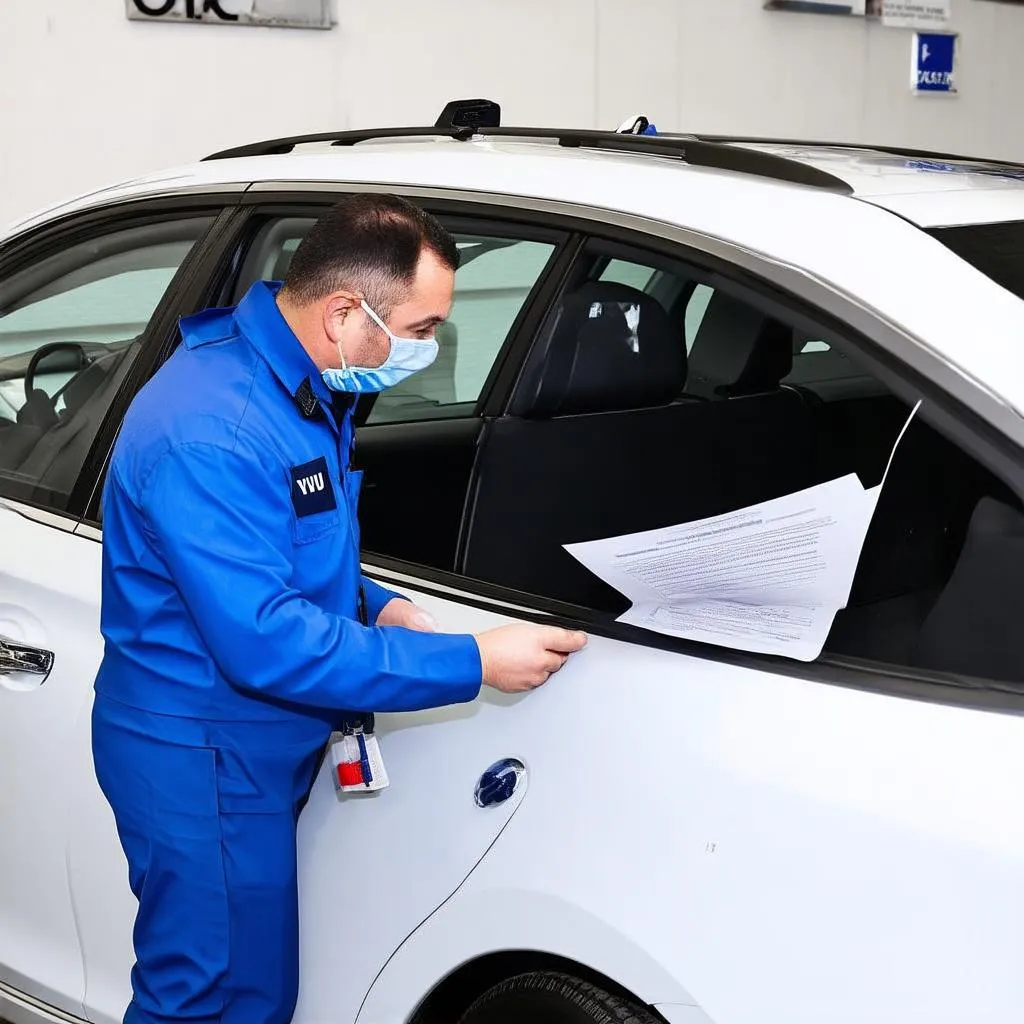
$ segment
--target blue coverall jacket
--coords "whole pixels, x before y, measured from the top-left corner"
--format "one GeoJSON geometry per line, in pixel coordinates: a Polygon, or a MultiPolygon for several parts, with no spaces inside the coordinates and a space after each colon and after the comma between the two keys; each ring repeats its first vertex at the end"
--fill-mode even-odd
{"type": "MultiPolygon", "coordinates": [[[[433,635],[371,625],[394,594],[361,575],[356,510],[361,473],[349,468],[353,429],[349,413],[336,423],[329,390],[276,307],[274,285],[255,283],[236,310],[211,310],[182,321],[183,344],[139,395],[126,416],[110,467],[103,514],[104,565],[101,627],[107,645],[96,691],[137,708],[178,716],[242,720],[273,719],[314,709],[389,711],[421,709],[474,699],[481,684],[480,654],[472,637],[433,635]],[[365,591],[369,629],[357,621],[360,583],[365,591]]],[[[411,513],[407,529],[421,528],[411,513]]]]}
{"type": "Polygon", "coordinates": [[[114,449],[104,495],[101,627],[106,649],[94,687],[93,750],[98,781],[113,810],[138,905],[132,1002],[124,1021],[140,1024],[186,1021],[222,1024],[287,1024],[295,1002],[298,976],[295,823],[331,727],[348,712],[413,710],[473,700],[482,685],[479,651],[472,636],[428,634],[373,623],[395,594],[361,575],[356,513],[360,476],[352,467],[351,402],[338,403],[276,307],[277,284],[256,283],[236,308],[206,311],[181,322],[183,343],[133,401],[114,449]]]}

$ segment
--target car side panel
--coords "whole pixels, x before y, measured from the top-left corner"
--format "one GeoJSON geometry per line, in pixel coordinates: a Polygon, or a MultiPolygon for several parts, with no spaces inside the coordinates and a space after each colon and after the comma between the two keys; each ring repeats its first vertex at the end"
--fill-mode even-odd
{"type": "MultiPolygon", "coordinates": [[[[519,807],[525,788],[506,802],[484,809],[474,803],[474,788],[482,772],[509,750],[501,731],[510,707],[523,700],[486,692],[478,702],[425,712],[378,716],[377,727],[391,787],[377,794],[339,796],[335,791],[329,759],[323,765],[298,825],[301,944],[301,988],[294,1024],[341,1024],[354,1021],[366,992],[395,949],[460,886],[519,807]]],[[[93,1024],[117,1024],[130,997],[131,929],[136,910],[112,818],[90,770],[84,770],[74,784],[70,815],[70,875],[86,968],[86,1011],[93,1024]]],[[[424,597],[420,600],[446,631],[473,632],[510,620],[500,613],[470,609],[450,601],[424,597]]],[[[70,754],[75,765],[90,766],[88,714],[80,716],[70,754]]]]}
{"type": "MultiPolygon", "coordinates": [[[[517,746],[505,734],[504,725],[524,697],[503,696],[488,688],[472,703],[414,713],[377,715],[376,727],[391,786],[377,795],[337,796],[328,764],[321,770],[299,824],[300,950],[302,973],[294,1024],[340,1024],[355,1021],[365,994],[394,951],[462,884],[521,805],[527,789],[521,786],[506,802],[479,808],[473,797],[482,772],[503,757],[516,756],[517,746]]],[[[399,589],[431,612],[445,632],[476,632],[512,621],[500,613],[475,609],[398,585],[399,589]]]]}
{"type": "Polygon", "coordinates": [[[22,674],[0,676],[0,903],[0,983],[73,1014],[81,1014],[84,985],[82,959],[67,869],[68,821],[78,776],[92,774],[91,759],[76,762],[71,755],[79,713],[87,705],[102,646],[98,628],[99,550],[62,529],[31,520],[0,504],[0,636],[54,653],[53,670],[43,683],[22,674]]]}
{"type": "Polygon", "coordinates": [[[523,758],[529,769],[529,795],[487,856],[454,897],[406,942],[377,980],[359,1019],[362,1024],[405,1020],[433,985],[470,958],[507,949],[538,950],[574,959],[613,978],[648,1003],[696,1004],[714,1024],[953,1024],[1014,1024],[1024,1018],[1024,884],[1024,720],[1022,716],[941,706],[773,674],[597,638],[545,687],[477,730],[500,729],[503,746],[523,758]]]}

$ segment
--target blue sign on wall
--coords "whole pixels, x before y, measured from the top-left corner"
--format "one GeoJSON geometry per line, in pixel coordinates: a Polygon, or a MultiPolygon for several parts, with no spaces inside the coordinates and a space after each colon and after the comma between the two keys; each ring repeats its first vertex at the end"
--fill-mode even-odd
{"type": "Polygon", "coordinates": [[[914,40],[914,57],[912,67],[912,86],[916,91],[955,93],[954,68],[956,35],[941,33],[916,33],[914,40]]]}

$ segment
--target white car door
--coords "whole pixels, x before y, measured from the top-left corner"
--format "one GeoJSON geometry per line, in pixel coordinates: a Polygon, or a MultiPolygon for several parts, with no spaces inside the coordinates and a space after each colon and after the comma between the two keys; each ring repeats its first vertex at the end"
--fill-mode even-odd
{"type": "Polygon", "coordinates": [[[0,252],[0,452],[0,779],[0,998],[35,1001],[82,1016],[85,981],[73,895],[68,882],[68,819],[77,779],[92,776],[91,758],[77,761],[71,753],[88,733],[91,687],[102,651],[99,628],[100,548],[73,533],[89,484],[83,470],[104,419],[142,345],[140,340],[186,255],[212,222],[212,216],[157,218],[124,217],[42,233],[35,239],[0,252]]]}
{"type": "MultiPolygon", "coordinates": [[[[499,700],[411,715],[382,716],[379,724],[391,787],[375,797],[336,798],[328,764],[321,772],[299,826],[303,987],[294,1021],[353,1021],[374,978],[406,936],[451,895],[489,849],[523,797],[514,768],[500,763],[508,751],[474,723],[477,715],[501,713],[499,700]],[[372,914],[362,913],[358,934],[346,929],[342,949],[338,921],[355,888],[374,901],[372,914]],[[488,791],[477,805],[474,791],[482,779],[488,791]],[[387,890],[386,904],[375,897],[387,890]]],[[[467,474],[472,452],[473,408],[509,332],[557,247],[545,237],[492,237],[485,232],[464,231],[457,236],[465,264],[457,277],[455,303],[438,362],[416,385],[387,395],[370,419],[382,432],[421,415],[424,404],[467,440],[467,474]]],[[[91,770],[77,772],[70,809],[70,878],[87,975],[85,1013],[96,1024],[118,1024],[130,997],[131,931],[135,908],[109,811],[101,800],[91,770]]],[[[306,207],[302,216],[255,218],[262,226],[236,261],[242,268],[227,301],[236,301],[254,279],[281,279],[296,245],[315,220],[306,207]]],[[[445,631],[470,631],[503,621],[501,616],[442,601],[433,607],[445,631]]],[[[366,479],[374,509],[387,505],[383,496],[398,475],[385,446],[373,452],[366,479]]],[[[88,728],[75,729],[70,757],[74,765],[89,766],[88,728]]],[[[450,527],[454,536],[463,498],[459,495],[450,527]]],[[[97,524],[80,528],[96,541],[102,536],[97,524]]],[[[374,515],[378,532],[386,525],[374,515]]]]}
{"type": "Polygon", "coordinates": [[[99,563],[91,547],[72,535],[58,518],[41,522],[33,518],[37,513],[4,504],[0,510],[0,765],[4,781],[0,799],[0,985],[71,1012],[80,1013],[84,981],[66,875],[66,812],[70,735],[86,704],[89,682],[100,657],[97,623],[99,563]]]}

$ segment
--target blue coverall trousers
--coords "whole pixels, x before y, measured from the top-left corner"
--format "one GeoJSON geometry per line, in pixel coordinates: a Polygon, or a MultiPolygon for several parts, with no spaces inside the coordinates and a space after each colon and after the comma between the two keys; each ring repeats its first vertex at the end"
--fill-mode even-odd
{"type": "Polygon", "coordinates": [[[97,695],[92,713],[93,749],[99,785],[111,806],[128,864],[130,886],[139,903],[134,935],[136,962],[131,974],[133,997],[123,1024],[289,1024],[298,992],[298,918],[295,826],[331,726],[314,718],[259,722],[215,722],[143,712],[97,695]]]}

